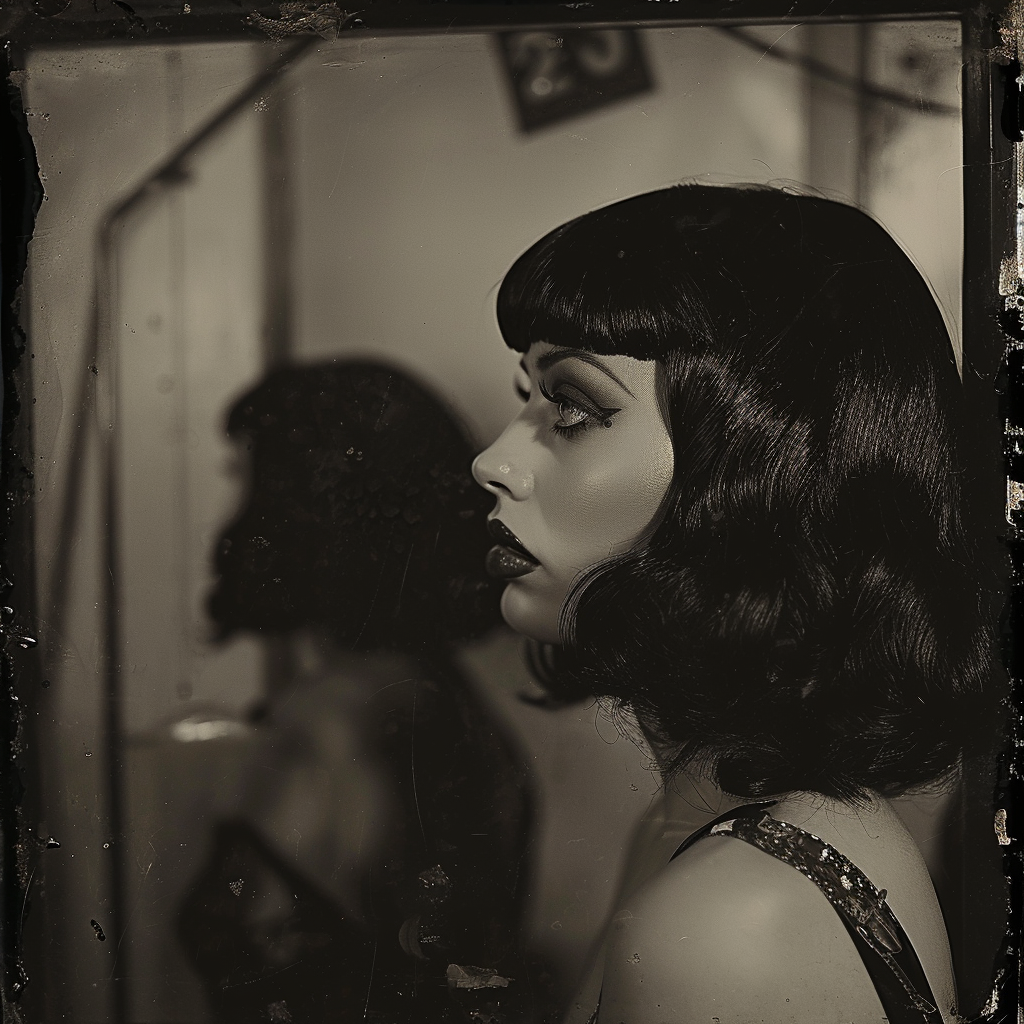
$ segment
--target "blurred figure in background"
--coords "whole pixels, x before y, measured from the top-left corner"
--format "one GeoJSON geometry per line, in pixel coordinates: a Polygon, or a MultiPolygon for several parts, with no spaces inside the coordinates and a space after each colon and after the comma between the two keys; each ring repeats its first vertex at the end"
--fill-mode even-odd
{"type": "Polygon", "coordinates": [[[519,949],[530,817],[529,779],[512,741],[453,659],[454,645],[480,636],[499,623],[499,588],[484,575],[488,498],[470,479],[471,442],[444,405],[398,370],[371,361],[279,368],[233,406],[226,429],[249,453],[250,479],[244,507],[216,547],[217,584],[208,604],[221,641],[246,630],[276,642],[291,664],[255,716],[258,739],[235,814],[219,823],[206,865],[179,908],[179,939],[202,980],[218,1021],[498,1022],[528,1020],[531,983],[519,949]]]}

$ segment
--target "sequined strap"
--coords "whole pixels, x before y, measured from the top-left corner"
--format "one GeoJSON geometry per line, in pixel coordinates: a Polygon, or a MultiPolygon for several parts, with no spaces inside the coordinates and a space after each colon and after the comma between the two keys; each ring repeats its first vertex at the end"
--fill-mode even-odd
{"type": "Polygon", "coordinates": [[[886,902],[886,891],[877,889],[861,871],[836,849],[814,835],[771,816],[766,808],[772,805],[758,804],[734,809],[694,833],[676,852],[675,857],[704,836],[719,835],[740,839],[798,870],[818,887],[839,915],[858,950],[871,978],[890,1024],[942,1024],[942,1019],[916,953],[905,932],[886,902]]]}

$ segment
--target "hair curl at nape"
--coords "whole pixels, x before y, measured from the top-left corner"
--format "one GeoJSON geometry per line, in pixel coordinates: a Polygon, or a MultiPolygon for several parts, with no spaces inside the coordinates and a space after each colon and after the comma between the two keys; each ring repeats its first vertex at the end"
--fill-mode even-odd
{"type": "Polygon", "coordinates": [[[484,559],[491,544],[484,525],[492,500],[473,482],[469,468],[476,447],[445,404],[403,370],[368,359],[278,367],[235,403],[228,415],[227,434],[248,448],[251,477],[242,510],[222,535],[214,557],[217,581],[207,604],[220,640],[242,631],[275,636],[309,628],[353,651],[391,650],[419,654],[478,636],[500,623],[498,586],[484,574],[484,559]]]}
{"type": "Polygon", "coordinates": [[[947,778],[966,751],[985,749],[998,731],[992,687],[991,586],[968,501],[961,387],[944,319],[922,276],[896,242],[863,211],[831,200],[763,186],[728,187],[686,184],[634,197],[579,217],[549,233],[519,258],[503,280],[496,304],[505,343],[522,352],[535,342],[659,361],[675,471],[651,538],[641,548],[590,568],[571,589],[560,624],[563,643],[533,662],[556,702],[595,694],[627,704],[672,752],[667,768],[703,770],[726,791],[746,797],[801,790],[854,800],[870,790],[893,795],[947,778]]]}

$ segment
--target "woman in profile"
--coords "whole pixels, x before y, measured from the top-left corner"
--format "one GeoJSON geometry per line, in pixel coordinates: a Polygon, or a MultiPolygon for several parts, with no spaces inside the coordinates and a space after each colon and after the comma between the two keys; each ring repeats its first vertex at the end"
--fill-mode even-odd
{"type": "Polygon", "coordinates": [[[500,622],[497,587],[484,573],[486,498],[467,472],[474,448],[442,402],[397,369],[363,360],[276,369],[233,406],[227,433],[246,449],[251,474],[244,508],[217,544],[217,583],[208,605],[221,640],[245,632],[278,644],[290,663],[256,716],[254,750],[236,813],[217,828],[209,861],[181,907],[178,937],[199,973],[218,1021],[378,1021],[384,1024],[528,1018],[523,998],[529,987],[519,949],[530,813],[529,781],[516,749],[456,661],[456,644],[479,636],[500,622]]]}
{"type": "Polygon", "coordinates": [[[994,736],[986,600],[969,515],[960,382],[944,321],[923,279],[896,243],[863,212],[834,202],[771,188],[686,185],[633,197],[553,229],[516,261],[500,286],[496,313],[505,342],[523,355],[517,380],[523,410],[474,464],[474,477],[495,498],[488,568],[506,584],[500,605],[507,623],[537,643],[536,668],[555,698],[596,694],[636,715],[665,782],[661,806],[636,843],[618,906],[566,1024],[749,1024],[952,1024],[957,1012],[947,932],[925,863],[890,801],[900,795],[952,783],[964,752],[983,748],[994,736]],[[678,830],[697,791],[721,814],[684,841],[678,830]]]}

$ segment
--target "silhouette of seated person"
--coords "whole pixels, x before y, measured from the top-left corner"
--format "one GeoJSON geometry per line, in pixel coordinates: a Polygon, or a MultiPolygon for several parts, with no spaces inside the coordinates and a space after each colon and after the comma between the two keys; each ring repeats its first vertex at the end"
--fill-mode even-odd
{"type": "Polygon", "coordinates": [[[245,507],[219,540],[215,561],[218,579],[208,605],[221,641],[248,632],[286,645],[293,667],[255,716],[256,745],[235,813],[216,827],[209,859],[180,906],[177,933],[218,1021],[376,1021],[394,1024],[471,1020],[489,1022],[528,1020],[529,979],[519,949],[530,813],[529,784],[515,746],[455,659],[456,646],[499,624],[498,589],[484,574],[489,498],[470,479],[471,442],[443,404],[399,370],[370,362],[342,362],[277,369],[230,410],[226,431],[249,452],[250,480],[245,507]]]}

